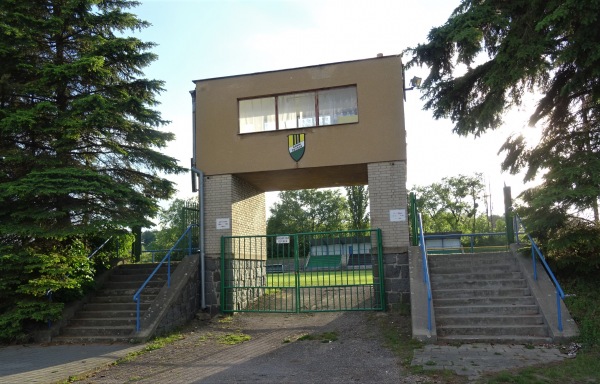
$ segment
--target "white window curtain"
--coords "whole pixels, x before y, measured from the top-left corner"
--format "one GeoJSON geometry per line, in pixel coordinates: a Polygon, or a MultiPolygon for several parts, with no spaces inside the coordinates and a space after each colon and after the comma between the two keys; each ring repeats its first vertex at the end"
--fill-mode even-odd
{"type": "Polygon", "coordinates": [[[316,126],[315,105],[315,92],[309,92],[307,93],[303,93],[279,96],[277,100],[278,105],[279,123],[279,129],[289,129],[316,126]]]}
{"type": "Polygon", "coordinates": [[[240,133],[248,133],[275,130],[275,97],[268,97],[266,98],[262,98],[247,100],[239,100],[239,117],[240,133]]]}
{"type": "Polygon", "coordinates": [[[346,87],[320,91],[318,92],[319,118],[319,125],[326,125],[352,123],[358,122],[358,116],[357,99],[356,86],[346,87]]]}

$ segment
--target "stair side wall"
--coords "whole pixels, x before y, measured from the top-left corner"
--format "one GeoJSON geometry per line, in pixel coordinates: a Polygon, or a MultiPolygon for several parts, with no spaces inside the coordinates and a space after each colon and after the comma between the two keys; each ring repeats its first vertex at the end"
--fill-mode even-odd
{"type": "Polygon", "coordinates": [[[198,310],[200,305],[199,284],[199,256],[197,254],[188,256],[181,261],[171,277],[171,286],[164,286],[150,307],[146,312],[141,320],[141,331],[134,337],[139,340],[144,340],[167,333],[185,324],[193,319],[198,310]]]}
{"type": "Polygon", "coordinates": [[[526,280],[531,292],[535,299],[546,324],[547,324],[550,335],[554,342],[565,342],[574,338],[579,335],[579,330],[574,320],[571,316],[563,300],[560,300],[561,312],[563,327],[563,332],[558,330],[558,314],[556,300],[556,289],[541,263],[536,259],[536,266],[538,279],[534,281],[533,274],[533,264],[531,256],[527,257],[518,252],[518,244],[511,244],[510,249],[512,254],[517,261],[518,266],[526,280]]]}
{"type": "Polygon", "coordinates": [[[427,329],[428,323],[428,307],[427,288],[423,278],[423,273],[422,258],[419,246],[412,246],[409,249],[410,282],[411,318],[412,328],[412,338],[428,344],[437,343],[437,335],[433,302],[431,302],[431,321],[432,327],[431,331],[427,329]]]}

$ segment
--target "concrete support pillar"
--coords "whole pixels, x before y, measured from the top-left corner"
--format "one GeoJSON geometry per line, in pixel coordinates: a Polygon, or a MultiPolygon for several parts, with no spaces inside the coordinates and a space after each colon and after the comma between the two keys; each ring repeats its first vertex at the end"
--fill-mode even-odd
{"type": "Polygon", "coordinates": [[[217,175],[215,176],[205,176],[205,217],[206,283],[206,303],[212,315],[219,313],[220,299],[220,286],[222,278],[220,261],[221,251],[221,236],[266,235],[265,193],[233,175],[217,175]]]}
{"type": "Polygon", "coordinates": [[[409,236],[409,227],[407,206],[406,173],[406,161],[395,161],[393,162],[372,163],[368,165],[368,172],[371,228],[378,228],[382,229],[383,257],[383,267],[386,304],[388,310],[398,309],[403,306],[408,306],[410,302],[410,290],[408,258],[409,236]]]}

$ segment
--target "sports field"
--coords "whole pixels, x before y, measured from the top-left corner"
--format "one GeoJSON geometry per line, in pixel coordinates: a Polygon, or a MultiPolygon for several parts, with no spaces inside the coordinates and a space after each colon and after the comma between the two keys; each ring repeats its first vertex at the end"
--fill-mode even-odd
{"type": "MultiPolygon", "coordinates": [[[[308,271],[299,273],[299,284],[301,287],[320,286],[344,286],[373,284],[373,277],[372,270],[366,270],[332,271],[308,271]]],[[[267,286],[275,288],[292,287],[296,287],[295,273],[288,272],[286,273],[275,273],[267,274],[267,286]]]]}

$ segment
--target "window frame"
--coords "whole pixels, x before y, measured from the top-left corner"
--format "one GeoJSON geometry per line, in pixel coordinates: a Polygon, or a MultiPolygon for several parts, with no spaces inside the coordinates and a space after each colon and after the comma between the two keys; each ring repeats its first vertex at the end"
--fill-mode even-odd
{"type": "Polygon", "coordinates": [[[292,92],[251,97],[238,99],[238,134],[242,135],[269,132],[285,131],[292,130],[309,128],[333,126],[338,125],[355,124],[359,122],[358,92],[358,88],[357,84],[351,84],[347,85],[305,90],[292,92]],[[354,107],[356,111],[356,121],[338,122],[334,124],[320,124],[319,92],[340,89],[344,89],[349,88],[354,89],[356,103],[354,107]],[[279,98],[285,96],[305,94],[306,93],[313,93],[314,97],[314,118],[315,124],[308,126],[288,128],[280,128],[280,105],[279,98]],[[275,129],[269,130],[259,130],[244,132],[242,132],[242,119],[240,106],[240,102],[252,100],[262,99],[265,98],[274,98],[274,117],[275,129]]]}

